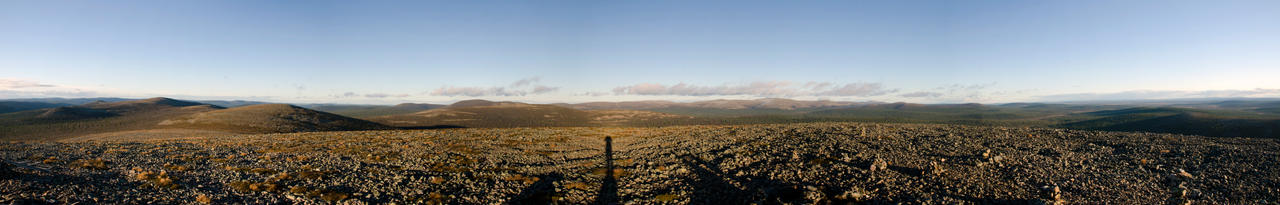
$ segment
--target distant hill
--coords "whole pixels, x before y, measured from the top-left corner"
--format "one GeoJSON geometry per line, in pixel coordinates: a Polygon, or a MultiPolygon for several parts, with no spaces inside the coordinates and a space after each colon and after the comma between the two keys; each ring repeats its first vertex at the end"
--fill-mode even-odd
{"type": "Polygon", "coordinates": [[[153,98],[144,100],[109,102],[95,102],[82,105],[59,107],[0,114],[0,127],[7,131],[0,133],[0,139],[7,140],[53,140],[81,135],[130,130],[154,129],[159,122],[169,118],[195,113],[219,109],[221,107],[165,98],[153,98]]]}
{"type": "Polygon", "coordinates": [[[1157,107],[1144,107],[1115,110],[1108,110],[1085,113],[1079,115],[1093,117],[1089,119],[1076,121],[1057,125],[1064,128],[1116,131],[1137,131],[1187,134],[1224,137],[1259,137],[1280,138],[1280,117],[1270,116],[1261,116],[1250,113],[1243,113],[1236,111],[1222,111],[1181,108],[1157,107]]]}
{"type": "Polygon", "coordinates": [[[578,109],[586,110],[609,109],[640,110],[666,109],[669,108],[698,108],[721,109],[767,109],[790,110],[813,108],[822,108],[845,107],[859,104],[852,102],[830,101],[801,101],[788,99],[774,98],[764,98],[766,99],[746,100],[719,100],[701,101],[685,103],[680,103],[668,101],[642,101],[620,102],[594,102],[574,104],[555,104],[562,106],[578,109]]]}
{"type": "Polygon", "coordinates": [[[22,111],[57,107],[66,106],[70,106],[73,104],[58,103],[36,102],[7,101],[0,101],[0,114],[4,113],[8,113],[22,111]]]}
{"type": "Polygon", "coordinates": [[[391,127],[371,122],[285,104],[260,104],[196,113],[162,121],[158,125],[165,128],[179,128],[223,131],[241,133],[272,133],[318,131],[337,131],[391,129],[391,127]]]}
{"type": "Polygon", "coordinates": [[[458,102],[446,107],[427,110],[410,114],[384,116],[368,118],[372,121],[399,127],[555,127],[578,126],[614,126],[633,125],[662,122],[676,120],[692,119],[692,117],[645,111],[623,110],[581,110],[553,105],[544,105],[509,102],[497,102],[481,100],[467,100],[458,102]]]}
{"type": "Polygon", "coordinates": [[[618,102],[595,102],[572,104],[552,104],[554,105],[583,110],[635,110],[650,111],[680,115],[720,118],[725,117],[740,117],[766,115],[797,115],[817,110],[849,107],[866,104],[866,103],[835,101],[804,101],[775,98],[767,98],[751,100],[713,100],[682,103],[667,101],[640,101],[618,102]]]}
{"type": "Polygon", "coordinates": [[[1025,126],[1043,124],[1035,118],[1057,114],[1052,112],[1042,112],[1025,108],[1012,108],[974,104],[919,104],[898,102],[900,103],[875,104],[846,108],[830,109],[814,111],[803,114],[806,118],[838,119],[848,121],[887,122],[923,123],[938,123],[984,125],[1020,125],[1025,126]]]}
{"type": "Polygon", "coordinates": [[[246,106],[228,109],[218,106],[189,101],[185,101],[166,98],[151,98],[142,100],[109,102],[101,101],[72,106],[67,106],[0,114],[0,126],[5,132],[0,133],[0,140],[56,140],[85,135],[117,132],[172,128],[211,130],[233,133],[260,133],[339,130],[388,129],[388,127],[365,121],[287,105],[262,105],[246,106]]]}
{"type": "Polygon", "coordinates": [[[394,106],[376,105],[315,105],[309,108],[317,110],[328,112],[345,116],[357,118],[364,118],[380,116],[392,115],[409,114],[426,110],[444,107],[448,105],[430,104],[403,103],[394,106]]]}
{"type": "Polygon", "coordinates": [[[195,131],[203,133],[261,133],[311,131],[459,127],[556,127],[579,126],[651,126],[713,124],[746,124],[844,121],[869,122],[926,123],[1062,128],[1094,130],[1160,132],[1225,137],[1259,137],[1280,138],[1280,99],[1186,99],[1166,101],[1151,101],[1080,103],[937,104],[819,101],[803,101],[786,99],[718,100],[691,102],[650,101],[531,104],[516,102],[477,100],[463,100],[450,105],[406,103],[392,106],[379,105],[308,104],[303,107],[252,101],[187,101],[162,98],[131,100],[120,98],[92,98],[78,99],[42,98],[29,101],[0,101],[0,126],[0,140],[57,139],[73,136],[128,136],[102,133],[129,133],[161,136],[165,133],[195,131]]]}
{"type": "Polygon", "coordinates": [[[263,104],[272,104],[268,102],[253,101],[235,100],[204,100],[202,101],[196,101],[196,102],[213,105],[217,106],[230,108],[243,106],[263,104]]]}
{"type": "Polygon", "coordinates": [[[56,104],[79,105],[94,102],[114,102],[127,101],[138,100],[140,99],[118,98],[104,97],[106,98],[32,98],[10,99],[5,99],[0,101],[21,102],[36,102],[56,104]]]}

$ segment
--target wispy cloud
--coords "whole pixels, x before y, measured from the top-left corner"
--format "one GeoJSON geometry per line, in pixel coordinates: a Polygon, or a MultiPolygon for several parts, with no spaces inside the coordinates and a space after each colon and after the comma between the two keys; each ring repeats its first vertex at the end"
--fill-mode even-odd
{"type": "Polygon", "coordinates": [[[1280,89],[1255,88],[1248,90],[1232,90],[1234,89],[1216,90],[1183,91],[1167,90],[1137,90],[1109,93],[1077,93],[1052,95],[1038,96],[1042,101],[1086,101],[1109,100],[1130,100],[1153,99],[1199,98],[1223,98],[1246,97],[1280,97],[1280,89]]]}
{"type": "Polygon", "coordinates": [[[522,91],[509,91],[502,87],[491,87],[487,88],[483,87],[456,87],[450,86],[448,87],[442,87],[428,93],[431,95],[444,96],[469,96],[473,97],[482,96],[517,96],[527,94],[522,91]]]}
{"type": "Polygon", "coordinates": [[[610,95],[610,93],[606,92],[581,92],[583,93],[573,94],[576,96],[590,96],[594,97],[610,95]]]}
{"type": "Polygon", "coordinates": [[[346,92],[339,95],[332,95],[332,97],[337,98],[354,98],[358,97],[371,98],[391,98],[389,97],[402,98],[409,97],[412,95],[406,94],[399,94],[377,93],[373,93],[361,94],[354,92],[346,92]]]}
{"type": "Polygon", "coordinates": [[[958,83],[939,86],[931,89],[920,90],[897,95],[897,97],[908,98],[914,98],[940,102],[988,102],[996,99],[1003,92],[993,91],[989,90],[998,84],[995,82],[987,83],[963,84],[958,83]]]}
{"type": "Polygon", "coordinates": [[[904,97],[913,98],[934,98],[939,97],[943,95],[943,93],[926,91],[919,91],[917,92],[906,93],[898,96],[904,97]]]}
{"type": "Polygon", "coordinates": [[[935,88],[935,90],[958,91],[965,91],[980,90],[992,87],[996,85],[996,82],[992,82],[988,83],[966,84],[954,84],[942,86],[935,88]]]}
{"type": "Polygon", "coordinates": [[[816,95],[823,96],[855,96],[860,97],[877,96],[897,92],[897,89],[886,89],[879,83],[852,83],[829,90],[820,92],[816,95]]]}
{"type": "Polygon", "coordinates": [[[612,90],[615,95],[663,95],[686,96],[724,96],[739,95],[769,97],[814,96],[855,96],[859,97],[876,96],[896,92],[896,89],[886,89],[881,83],[851,83],[841,86],[828,82],[810,82],[802,84],[798,84],[787,81],[758,81],[745,84],[712,86],[702,86],[684,83],[680,83],[668,86],[660,83],[643,83],[627,86],[616,87],[612,90]]]}
{"type": "Polygon", "coordinates": [[[521,96],[554,92],[560,89],[557,87],[553,87],[536,84],[542,79],[539,77],[532,77],[518,80],[505,87],[457,86],[446,86],[427,92],[427,94],[435,96],[465,96],[470,97],[493,96],[521,96]],[[531,86],[533,88],[526,88],[531,86]]]}
{"type": "Polygon", "coordinates": [[[0,98],[33,98],[56,97],[89,97],[104,96],[104,94],[94,91],[75,89],[69,89],[65,90],[0,90],[0,98]]]}
{"type": "Polygon", "coordinates": [[[408,97],[411,95],[405,94],[397,94],[377,93],[372,93],[368,94],[365,94],[364,97],[371,98],[387,98],[391,97],[400,98],[408,97]]]}
{"type": "Polygon", "coordinates": [[[509,87],[519,87],[529,85],[533,83],[535,83],[541,80],[541,78],[539,77],[531,77],[529,78],[524,78],[512,83],[509,87]]]}
{"type": "Polygon", "coordinates": [[[0,89],[15,89],[28,88],[51,87],[55,87],[54,85],[44,84],[39,83],[35,81],[18,79],[0,79],[0,89]]]}
{"type": "Polygon", "coordinates": [[[557,87],[552,87],[546,86],[538,85],[534,87],[531,93],[534,94],[540,94],[544,93],[553,92],[559,90],[559,88],[557,87]]]}
{"type": "Polygon", "coordinates": [[[91,97],[104,95],[103,93],[97,90],[77,87],[63,86],[41,83],[34,80],[18,79],[9,78],[5,79],[0,79],[0,98],[30,98],[53,97],[91,97]]]}

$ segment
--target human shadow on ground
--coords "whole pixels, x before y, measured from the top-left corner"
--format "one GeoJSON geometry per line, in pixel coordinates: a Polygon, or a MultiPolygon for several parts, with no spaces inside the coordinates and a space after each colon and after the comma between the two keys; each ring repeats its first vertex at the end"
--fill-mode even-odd
{"type": "Polygon", "coordinates": [[[615,174],[615,167],[613,163],[612,137],[606,137],[605,140],[604,165],[605,175],[602,179],[602,183],[597,195],[596,200],[591,204],[618,204],[618,197],[617,182],[615,174]]]}
{"type": "Polygon", "coordinates": [[[549,173],[551,174],[538,175],[538,180],[531,185],[522,190],[519,194],[515,195],[509,202],[513,204],[554,204],[555,202],[554,197],[559,196],[555,191],[555,183],[563,179],[563,175],[558,173],[549,173]]]}

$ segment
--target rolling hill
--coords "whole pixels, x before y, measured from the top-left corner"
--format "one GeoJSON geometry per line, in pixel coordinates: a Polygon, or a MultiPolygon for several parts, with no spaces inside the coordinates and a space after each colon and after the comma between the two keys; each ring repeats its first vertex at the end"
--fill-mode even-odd
{"type": "Polygon", "coordinates": [[[554,104],[561,106],[585,110],[616,109],[629,110],[647,110],[677,108],[725,109],[739,110],[750,109],[766,109],[789,110],[820,108],[830,108],[845,107],[860,104],[853,102],[831,101],[822,100],[818,101],[805,101],[777,98],[763,98],[765,99],[745,100],[713,100],[682,103],[667,101],[640,101],[618,102],[593,102],[573,104],[554,104]]]}
{"type": "Polygon", "coordinates": [[[22,111],[40,109],[58,107],[65,106],[69,106],[73,104],[57,103],[35,102],[11,101],[0,101],[0,113],[8,113],[22,111]]]}
{"type": "Polygon", "coordinates": [[[458,102],[443,108],[432,109],[410,114],[383,116],[368,118],[369,120],[398,127],[420,128],[425,127],[557,127],[580,126],[616,126],[639,125],[650,123],[664,123],[672,121],[689,120],[693,117],[647,111],[625,110],[581,110],[554,105],[545,105],[510,102],[497,102],[481,100],[467,100],[458,102]]]}
{"type": "Polygon", "coordinates": [[[126,101],[141,100],[139,99],[120,98],[108,97],[99,97],[95,98],[29,98],[7,99],[2,101],[19,102],[35,102],[55,104],[78,105],[94,102],[117,102],[126,101]]]}
{"type": "Polygon", "coordinates": [[[869,103],[846,102],[840,101],[804,101],[776,98],[765,98],[752,100],[718,100],[700,101],[683,103],[667,101],[639,101],[617,102],[595,102],[572,104],[552,104],[560,106],[583,110],[639,110],[700,117],[723,118],[743,117],[767,115],[796,115],[818,110],[850,107],[869,103]]]}
{"type": "Polygon", "coordinates": [[[447,105],[431,104],[405,103],[392,106],[376,105],[338,105],[332,104],[316,105],[309,107],[312,109],[318,110],[355,118],[363,118],[381,116],[407,114],[448,106],[447,105]]]}
{"type": "Polygon", "coordinates": [[[1080,114],[1085,119],[1056,125],[1063,128],[1078,129],[1116,131],[1136,131],[1187,134],[1223,137],[1259,137],[1280,138],[1280,117],[1263,117],[1236,111],[1208,110],[1183,108],[1158,107],[1142,107],[1125,109],[1099,111],[1080,114]]]}
{"type": "Polygon", "coordinates": [[[86,135],[162,129],[175,129],[213,131],[232,133],[265,133],[343,130],[392,129],[389,127],[370,122],[288,105],[270,104],[243,106],[230,109],[201,103],[163,98],[151,98],[142,100],[111,102],[93,102],[81,105],[59,107],[0,114],[0,128],[6,131],[0,134],[0,140],[57,140],[86,135]]]}
{"type": "Polygon", "coordinates": [[[1008,108],[975,104],[919,104],[898,102],[898,103],[863,105],[856,107],[815,111],[804,114],[805,118],[815,118],[838,119],[857,121],[880,122],[935,123],[968,124],[975,125],[1020,125],[1033,124],[1031,120],[1051,113],[1032,112],[1021,108],[1008,108]]]}
{"type": "Polygon", "coordinates": [[[230,133],[268,133],[309,131],[468,127],[560,127],[583,126],[644,126],[818,122],[869,122],[924,123],[1062,128],[1090,130],[1159,132],[1224,137],[1253,137],[1280,138],[1280,100],[1232,99],[1216,101],[1137,102],[1133,104],[1041,103],[963,104],[868,103],[774,99],[742,100],[719,100],[692,102],[650,101],[535,104],[478,100],[466,100],[447,105],[406,103],[392,106],[370,105],[310,104],[305,107],[249,101],[218,101],[235,107],[228,108],[207,103],[160,98],[120,101],[115,98],[92,98],[101,100],[75,99],[42,99],[60,102],[88,102],[82,105],[64,106],[42,102],[0,102],[0,109],[7,105],[21,111],[0,114],[0,139],[59,139],[72,136],[119,132],[158,133],[154,129],[230,133]]]}
{"type": "Polygon", "coordinates": [[[159,127],[170,128],[181,128],[205,130],[213,130],[242,133],[273,133],[319,131],[339,131],[391,129],[387,126],[366,121],[285,104],[259,104],[197,113],[165,120],[158,123],[159,127]]]}

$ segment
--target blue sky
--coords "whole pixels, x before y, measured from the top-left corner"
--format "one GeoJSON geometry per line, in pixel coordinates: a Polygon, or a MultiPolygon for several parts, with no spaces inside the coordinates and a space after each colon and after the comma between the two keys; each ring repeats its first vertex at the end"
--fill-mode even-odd
{"type": "Polygon", "coordinates": [[[0,1],[0,98],[113,96],[118,97],[168,96],[189,99],[235,99],[277,101],[388,104],[404,102],[447,102],[476,98],[538,102],[741,99],[772,97],[807,99],[901,101],[927,103],[1044,101],[1205,97],[1280,97],[1280,20],[1280,1],[705,1],[644,1],[622,2],[575,1],[0,1]]]}

